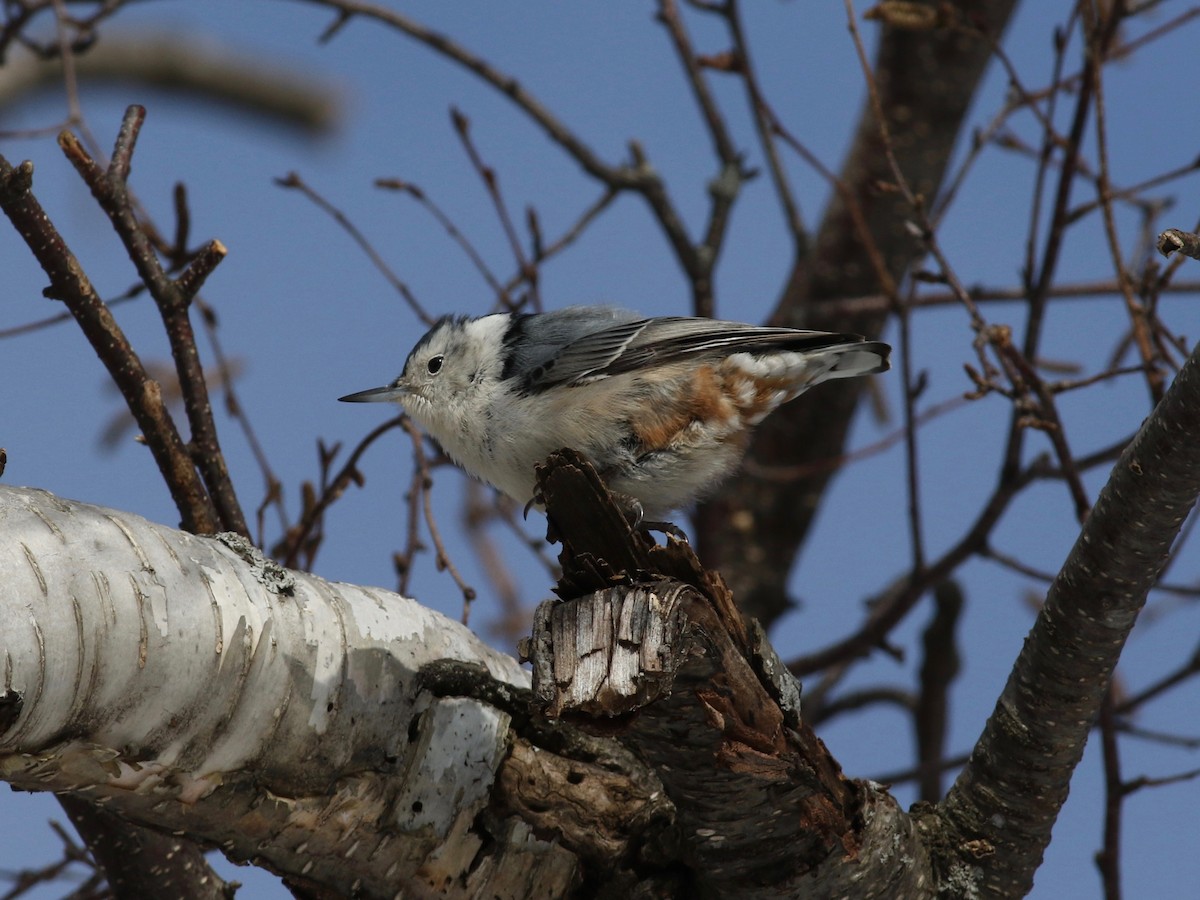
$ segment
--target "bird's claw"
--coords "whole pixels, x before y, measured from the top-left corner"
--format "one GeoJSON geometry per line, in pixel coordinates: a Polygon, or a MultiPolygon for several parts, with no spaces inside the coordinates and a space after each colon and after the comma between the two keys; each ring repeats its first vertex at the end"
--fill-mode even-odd
{"type": "Polygon", "coordinates": [[[635,527],[644,531],[656,531],[678,540],[685,544],[690,544],[689,538],[683,530],[673,523],[667,521],[647,520],[642,520],[635,527]]]}
{"type": "Polygon", "coordinates": [[[656,531],[681,541],[686,544],[690,542],[685,532],[673,523],[667,521],[653,520],[646,519],[644,508],[638,499],[629,495],[614,493],[614,497],[623,508],[625,515],[633,529],[645,532],[656,531]]]}

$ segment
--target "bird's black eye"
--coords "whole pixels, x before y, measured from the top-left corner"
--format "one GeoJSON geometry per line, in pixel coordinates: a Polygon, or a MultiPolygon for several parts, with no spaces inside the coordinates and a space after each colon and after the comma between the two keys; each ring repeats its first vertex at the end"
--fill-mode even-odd
{"type": "Polygon", "coordinates": [[[435,375],[439,373],[442,367],[444,360],[444,355],[435,355],[428,360],[427,365],[427,370],[430,375],[435,375]]]}

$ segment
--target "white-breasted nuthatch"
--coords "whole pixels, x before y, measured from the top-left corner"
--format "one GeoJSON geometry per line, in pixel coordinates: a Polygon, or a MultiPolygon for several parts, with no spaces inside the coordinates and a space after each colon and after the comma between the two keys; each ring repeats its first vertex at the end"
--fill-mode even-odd
{"type": "Polygon", "coordinates": [[[647,517],[660,519],[709,493],[738,465],[748,443],[749,430],[774,409],[821,381],[884,372],[888,367],[889,346],[853,335],[766,327],[703,318],[643,316],[613,307],[573,307],[545,313],[442,318],[414,345],[399,376],[388,385],[339,398],[351,402],[396,401],[467,471],[523,504],[535,495],[534,467],[556,450],[568,446],[586,455],[612,489],[638,501],[647,517]]]}

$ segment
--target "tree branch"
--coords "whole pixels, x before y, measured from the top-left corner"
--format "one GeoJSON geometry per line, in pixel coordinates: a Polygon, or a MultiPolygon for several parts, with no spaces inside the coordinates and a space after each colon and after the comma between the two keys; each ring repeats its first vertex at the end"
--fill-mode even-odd
{"type": "Polygon", "coordinates": [[[219,528],[216,513],[174,423],[163,402],[159,384],[151,378],[81,266],[32,193],[33,163],[25,162],[16,168],[0,155],[0,205],[51,281],[44,293],[66,305],[124,397],[140,428],[181,516],[183,528],[194,533],[215,533],[219,528]]]}
{"type": "MultiPolygon", "coordinates": [[[[514,660],[489,649],[460,625],[388,591],[335,583],[275,566],[237,537],[203,538],[151,524],[138,516],[67,501],[38,490],[0,487],[0,516],[6,537],[0,552],[0,622],[4,622],[5,691],[0,699],[0,773],[20,789],[70,793],[135,822],[207,844],[338,896],[380,897],[461,888],[459,896],[561,896],[580,874],[576,854],[533,834],[533,826],[518,816],[493,811],[521,805],[503,792],[527,785],[522,759],[508,755],[511,740],[553,747],[565,771],[577,748],[563,727],[527,726],[528,677],[514,660]],[[434,665],[473,665],[470,691],[448,689],[434,665]]],[[[559,782],[559,791],[579,792],[575,808],[607,809],[594,831],[629,835],[631,819],[647,839],[655,800],[653,782],[627,772],[633,761],[609,756],[608,779],[591,778],[598,751],[583,745],[576,779],[559,782]]]]}
{"type": "MultiPolygon", "coordinates": [[[[857,310],[824,301],[879,292],[878,275],[863,257],[867,241],[878,247],[891,278],[897,281],[923,249],[905,226],[913,211],[899,194],[878,189],[894,178],[870,104],[863,104],[853,144],[839,172],[844,189],[836,191],[807,257],[797,262],[771,319],[772,324],[875,336],[881,331],[890,309],[857,310]],[[860,233],[858,221],[865,222],[867,234],[860,233]]],[[[873,65],[880,102],[893,135],[892,153],[914,192],[930,200],[936,195],[969,105],[991,55],[992,42],[963,27],[911,31],[886,26],[873,65]]],[[[696,537],[706,563],[721,569],[746,612],[769,623],[788,607],[786,581],[832,472],[786,485],[764,481],[745,471],[698,511],[696,537]],[[734,521],[748,523],[745,530],[728,527],[734,521]]],[[[801,464],[840,456],[862,386],[846,381],[826,385],[777,411],[759,427],[747,459],[758,465],[801,464]]],[[[961,20],[977,23],[991,38],[1001,34],[1017,0],[972,0],[955,6],[961,20]]]]}
{"type": "Polygon", "coordinates": [[[969,762],[939,810],[949,836],[940,866],[968,865],[990,893],[1017,897],[1028,891],[1090,731],[1099,711],[1120,653],[1150,590],[1165,564],[1174,538],[1200,495],[1200,351],[1195,350],[1160,403],[1121,456],[1056,579],[969,762]]]}
{"type": "Polygon", "coordinates": [[[576,452],[563,450],[553,455],[537,476],[553,534],[563,544],[560,598],[540,606],[527,650],[533,664],[535,696],[551,719],[563,719],[614,737],[653,767],[674,806],[680,855],[696,878],[691,893],[703,896],[898,896],[918,898],[930,895],[931,879],[926,854],[910,821],[879,787],[851,781],[799,713],[799,686],[787,673],[760,630],[748,631],[719,574],[703,570],[687,543],[674,540],[660,547],[633,530],[592,469],[576,452]],[[911,861],[906,867],[893,864],[897,854],[911,861]]]}
{"type": "Polygon", "coordinates": [[[190,304],[212,270],[223,260],[227,250],[217,241],[209,242],[176,280],[171,279],[162,267],[149,236],[136,215],[127,182],[136,143],[146,111],[137,105],[127,108],[108,169],[101,169],[74,135],[64,130],[59,136],[59,144],[109,218],[160,312],[173,356],[191,432],[190,453],[202,477],[220,521],[218,529],[250,536],[218,441],[211,406],[189,314],[190,304]]]}

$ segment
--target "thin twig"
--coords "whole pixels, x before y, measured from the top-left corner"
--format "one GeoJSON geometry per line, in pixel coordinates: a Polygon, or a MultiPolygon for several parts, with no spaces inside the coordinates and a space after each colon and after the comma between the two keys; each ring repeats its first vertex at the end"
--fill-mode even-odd
{"type": "MultiPolygon", "coordinates": [[[[426,474],[422,489],[422,503],[425,521],[434,547],[436,566],[439,571],[448,571],[463,595],[462,625],[468,625],[471,603],[476,599],[477,593],[463,578],[450,557],[433,513],[431,498],[431,477],[426,474]]],[[[425,456],[420,432],[416,425],[407,417],[403,417],[401,424],[413,438],[414,454],[418,470],[429,473],[428,461],[425,456]]]]}
{"type": "Polygon", "coordinates": [[[407,417],[401,414],[378,425],[359,441],[339,472],[328,484],[312,505],[274,550],[274,554],[285,567],[294,567],[311,534],[319,527],[329,506],[341,497],[347,487],[353,482],[360,482],[362,477],[358,467],[359,460],[376,440],[392,429],[409,427],[407,417]]]}
{"type": "Polygon", "coordinates": [[[488,531],[488,524],[501,516],[497,509],[495,492],[472,479],[467,485],[462,525],[475,555],[492,586],[491,594],[501,609],[488,628],[491,633],[513,643],[527,633],[532,614],[521,602],[518,584],[503,554],[488,531]]]}
{"type": "Polygon", "coordinates": [[[788,232],[792,240],[794,257],[798,261],[804,259],[809,250],[809,237],[785,171],[776,141],[778,128],[773,110],[767,103],[764,92],[757,77],[742,25],[738,0],[727,0],[722,9],[733,42],[736,71],[741,77],[746,89],[748,102],[762,149],[788,232]]]}
{"type": "Polygon", "coordinates": [[[513,103],[590,176],[614,191],[630,191],[640,194],[650,207],[659,226],[670,244],[679,264],[693,281],[702,264],[701,256],[691,242],[682,218],[671,199],[662,178],[635,140],[629,143],[630,161],[622,165],[610,165],[597,156],[584,142],[515,78],[497,69],[485,60],[451,39],[424,26],[403,14],[364,0],[306,0],[310,3],[335,10],[339,15],[339,27],[345,18],[357,16],[372,20],[403,33],[474,74],[513,103]]]}
{"type": "Polygon", "coordinates": [[[219,530],[215,512],[174,423],[164,405],[158,385],[153,381],[104,302],[100,299],[82,267],[31,192],[33,169],[31,162],[15,168],[0,155],[0,205],[51,281],[46,295],[64,302],[113,378],[134,415],[168,487],[186,529],[198,533],[212,533],[219,530]]]}
{"type": "Polygon", "coordinates": [[[285,188],[296,189],[333,218],[349,235],[366,255],[372,263],[424,324],[431,325],[435,319],[427,313],[408,287],[392,270],[361,231],[350,221],[348,217],[312,188],[294,171],[283,177],[275,179],[276,184],[285,188]]]}
{"type": "Polygon", "coordinates": [[[505,307],[512,307],[509,289],[500,283],[464,232],[456,226],[452,219],[432,200],[422,188],[410,182],[394,178],[379,178],[374,181],[375,186],[384,189],[401,192],[411,197],[437,220],[452,240],[457,243],[496,296],[498,303],[505,307]]]}
{"type": "Polygon", "coordinates": [[[1125,716],[1135,711],[1153,699],[1200,674],[1200,646],[1196,647],[1188,660],[1174,670],[1137,693],[1124,698],[1115,706],[1114,711],[1117,715],[1125,716]]]}
{"type": "Polygon", "coordinates": [[[715,312],[712,280],[714,268],[727,232],[732,210],[747,175],[724,118],[708,86],[675,0],[659,0],[658,20],[665,26],[709,135],[718,164],[718,174],[709,183],[710,208],[708,220],[700,246],[694,256],[695,267],[691,271],[694,315],[711,317],[715,312]]]}
{"type": "Polygon", "coordinates": [[[1157,364],[1157,356],[1151,339],[1145,310],[1134,295],[1131,277],[1124,262],[1115,217],[1109,165],[1107,117],[1102,66],[1104,54],[1121,22],[1123,5],[1119,3],[1111,5],[1103,22],[1097,21],[1095,7],[1085,2],[1082,7],[1085,26],[1086,64],[1092,71],[1091,80],[1094,86],[1098,167],[1098,201],[1117,280],[1120,285],[1130,319],[1132,334],[1145,370],[1146,381],[1152,404],[1158,404],[1165,391],[1165,376],[1157,364]]]}
{"type": "Polygon", "coordinates": [[[907,512],[913,572],[919,572],[924,568],[925,558],[921,508],[916,404],[925,384],[924,378],[916,379],[913,372],[913,346],[911,328],[912,309],[908,303],[902,303],[898,312],[903,402],[907,512]]]}
{"type": "Polygon", "coordinates": [[[238,424],[263,477],[264,485],[264,497],[259,506],[257,515],[258,535],[257,546],[265,546],[263,515],[267,505],[274,505],[277,510],[281,532],[285,534],[290,527],[283,496],[282,483],[275,474],[262,444],[238,396],[233,375],[233,363],[225,353],[219,336],[218,319],[215,309],[197,295],[194,302],[218,368],[219,377],[217,383],[223,394],[226,413],[238,424]]]}
{"type": "Polygon", "coordinates": [[[107,215],[159,310],[170,345],[191,430],[189,452],[202,477],[220,521],[220,529],[250,536],[221,450],[189,314],[190,303],[207,276],[225,256],[225,248],[217,241],[210,242],[175,281],[164,272],[146,230],[139,221],[126,186],[136,144],[146,111],[137,105],[128,107],[115,143],[110,164],[103,170],[73,134],[63,131],[58,142],[107,215]]]}
{"type": "Polygon", "coordinates": [[[524,250],[500,188],[496,171],[484,161],[472,138],[469,118],[456,108],[452,108],[451,115],[455,130],[473,167],[483,183],[509,243],[518,272],[533,294],[537,306],[538,276],[536,265],[531,264],[524,250]]]}
{"type": "MultiPolygon", "coordinates": [[[[606,188],[597,200],[584,209],[575,222],[566,229],[556,240],[538,247],[534,255],[534,262],[539,265],[560,253],[574,243],[600,214],[609,207],[617,196],[617,192],[611,188],[606,188]]],[[[523,277],[521,273],[517,273],[509,279],[505,286],[505,291],[510,292],[522,283],[523,277]]]]}
{"type": "Polygon", "coordinates": [[[794,466],[769,466],[748,459],[744,464],[744,468],[756,477],[782,482],[809,478],[816,474],[837,470],[845,466],[877,455],[906,440],[911,428],[918,428],[938,418],[969,404],[970,400],[960,395],[937,403],[915,416],[912,423],[905,423],[880,439],[859,449],[832,458],[794,466]]]}
{"type": "Polygon", "coordinates": [[[1122,814],[1122,805],[1126,794],[1121,778],[1121,766],[1115,722],[1113,687],[1110,685],[1101,706],[1098,724],[1101,740],[1105,787],[1105,802],[1102,835],[1102,846],[1095,856],[1096,865],[1099,870],[1106,900],[1121,900],[1120,853],[1122,814]]]}
{"type": "Polygon", "coordinates": [[[934,804],[943,796],[941,775],[949,726],[949,700],[951,688],[960,671],[961,665],[957,641],[958,622],[965,604],[961,587],[954,580],[946,580],[934,588],[934,614],[922,636],[923,655],[920,673],[920,687],[913,713],[918,765],[924,772],[919,779],[920,799],[934,804]]]}

